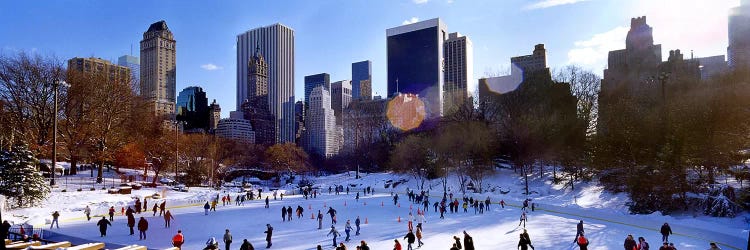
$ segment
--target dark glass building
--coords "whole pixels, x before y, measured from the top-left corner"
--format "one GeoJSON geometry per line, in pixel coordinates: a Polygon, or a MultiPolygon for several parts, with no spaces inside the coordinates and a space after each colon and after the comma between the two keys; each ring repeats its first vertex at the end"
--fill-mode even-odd
{"type": "Polygon", "coordinates": [[[305,92],[304,93],[304,106],[305,108],[309,107],[309,98],[310,94],[315,87],[320,85],[324,86],[326,90],[330,91],[330,75],[326,73],[321,73],[319,74],[305,76],[304,81],[305,92]]]}
{"type": "Polygon", "coordinates": [[[370,84],[372,80],[372,65],[371,61],[367,60],[365,61],[357,62],[352,64],[352,100],[372,100],[372,92],[370,84]],[[362,81],[367,81],[363,85],[362,81]]]}
{"type": "Polygon", "coordinates": [[[209,126],[208,100],[206,96],[206,92],[203,91],[201,87],[193,86],[184,89],[180,92],[177,98],[177,119],[186,122],[185,127],[186,130],[195,129],[202,129],[207,130],[209,126]]]}
{"type": "Polygon", "coordinates": [[[387,30],[387,86],[388,96],[392,97],[399,93],[417,94],[425,104],[426,114],[429,118],[442,116],[443,95],[442,91],[444,82],[442,73],[443,43],[447,39],[446,26],[438,17],[437,18],[393,28],[387,30]]]}

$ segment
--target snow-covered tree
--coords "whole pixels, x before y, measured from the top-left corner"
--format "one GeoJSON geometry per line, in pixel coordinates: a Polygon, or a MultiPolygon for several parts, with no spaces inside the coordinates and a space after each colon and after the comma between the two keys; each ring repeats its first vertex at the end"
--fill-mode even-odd
{"type": "Polygon", "coordinates": [[[11,151],[0,151],[0,194],[8,198],[11,207],[19,207],[32,206],[37,204],[46,198],[50,191],[50,189],[42,175],[36,168],[38,161],[26,145],[19,145],[13,147],[11,151]]]}

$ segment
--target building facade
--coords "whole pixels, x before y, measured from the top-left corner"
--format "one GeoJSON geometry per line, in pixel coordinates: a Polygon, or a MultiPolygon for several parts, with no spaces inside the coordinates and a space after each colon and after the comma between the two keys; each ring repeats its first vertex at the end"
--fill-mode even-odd
{"type": "Polygon", "coordinates": [[[140,55],[141,61],[140,78],[140,94],[150,103],[155,114],[169,119],[173,118],[175,113],[176,77],[176,42],[172,33],[168,28],[164,20],[151,24],[147,31],[143,33],[143,40],[140,41],[140,55]]]}
{"type": "Polygon", "coordinates": [[[199,129],[205,131],[209,130],[210,117],[209,110],[208,101],[206,94],[201,87],[191,86],[183,89],[178,95],[176,105],[176,120],[185,122],[184,130],[192,130],[199,129]]]}
{"type": "Polygon", "coordinates": [[[336,143],[337,137],[337,129],[334,112],[331,108],[331,97],[328,91],[322,86],[318,86],[313,89],[310,96],[310,107],[307,112],[306,125],[309,140],[308,145],[308,152],[318,154],[326,158],[336,155],[339,147],[336,143]]]}
{"type": "Polygon", "coordinates": [[[68,60],[68,69],[91,74],[105,74],[110,81],[125,82],[131,82],[131,70],[127,67],[116,65],[109,61],[98,58],[91,57],[89,58],[82,58],[76,57],[68,60]]]}
{"type": "Polygon", "coordinates": [[[215,99],[214,99],[212,103],[210,104],[209,109],[209,133],[214,133],[218,125],[218,123],[221,118],[221,108],[219,104],[217,103],[215,99]]]}
{"type": "Polygon", "coordinates": [[[338,81],[331,84],[331,107],[334,111],[336,119],[336,124],[340,126],[342,123],[343,110],[348,106],[352,99],[352,83],[348,80],[341,80],[343,81],[338,81]]]}
{"type": "Polygon", "coordinates": [[[217,127],[215,131],[215,135],[219,137],[236,140],[246,143],[252,144],[255,143],[255,135],[251,123],[247,120],[243,118],[243,113],[236,111],[232,111],[229,118],[219,120],[217,127]]]}
{"type": "Polygon", "coordinates": [[[447,26],[438,18],[392,28],[386,30],[387,40],[387,96],[392,97],[399,93],[416,94],[425,104],[427,117],[432,118],[443,116],[443,91],[444,87],[443,60],[443,45],[447,37],[447,26]]]}
{"type": "Polygon", "coordinates": [[[326,90],[330,91],[330,75],[326,73],[319,73],[321,74],[309,75],[304,77],[304,107],[309,109],[309,100],[310,94],[315,87],[319,86],[323,86],[326,90]]]}
{"type": "Polygon", "coordinates": [[[443,99],[444,97],[443,109],[445,113],[449,113],[456,109],[468,101],[469,94],[468,83],[472,80],[473,74],[473,46],[471,40],[467,37],[456,32],[450,34],[444,45],[444,55],[445,61],[443,99]]]}
{"type": "Polygon", "coordinates": [[[250,59],[248,63],[247,89],[247,96],[241,107],[245,119],[249,120],[253,126],[255,133],[255,142],[259,144],[270,145],[277,143],[277,133],[276,120],[269,105],[268,78],[268,66],[259,48],[257,48],[254,54],[250,59]]]}
{"type": "Polygon", "coordinates": [[[750,1],[742,0],[740,6],[730,9],[728,20],[728,42],[727,53],[729,66],[732,68],[741,68],[745,70],[750,70],[750,24],[750,1]]]}
{"type": "Polygon", "coordinates": [[[124,66],[130,68],[131,74],[131,86],[135,95],[140,95],[140,58],[129,55],[124,55],[118,58],[118,66],[124,66]]]}
{"type": "Polygon", "coordinates": [[[360,99],[365,100],[372,100],[372,90],[371,86],[372,78],[372,62],[368,60],[352,63],[352,78],[351,82],[352,88],[352,100],[358,100],[360,99]]]}
{"type": "Polygon", "coordinates": [[[344,109],[343,122],[343,140],[342,151],[348,153],[362,153],[367,152],[367,146],[375,142],[381,141],[384,133],[393,128],[390,124],[386,116],[388,100],[384,99],[378,99],[376,100],[353,100],[348,107],[344,109]]]}
{"type": "Polygon", "coordinates": [[[261,52],[268,66],[268,98],[267,102],[269,110],[274,119],[275,143],[291,142],[295,141],[294,94],[294,30],[279,23],[250,30],[237,36],[237,110],[241,109],[244,101],[248,95],[249,65],[250,60],[256,50],[261,52]]]}

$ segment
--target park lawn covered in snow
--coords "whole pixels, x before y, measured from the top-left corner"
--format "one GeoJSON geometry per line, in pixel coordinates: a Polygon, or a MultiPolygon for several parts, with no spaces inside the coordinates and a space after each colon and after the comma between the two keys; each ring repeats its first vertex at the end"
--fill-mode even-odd
{"type": "MultiPolygon", "coordinates": [[[[271,198],[270,209],[265,209],[262,200],[247,201],[241,206],[219,204],[218,211],[204,215],[202,204],[208,199],[226,193],[202,188],[191,188],[190,192],[165,191],[167,206],[176,217],[171,228],[164,228],[163,218],[151,216],[150,208],[154,202],[149,199],[149,212],[141,214],[149,221],[148,239],[140,242],[136,235],[130,236],[123,216],[119,216],[119,208],[126,204],[132,205],[131,196],[143,196],[163,192],[159,188],[134,191],[134,195],[111,195],[102,190],[64,193],[56,191],[43,206],[10,211],[16,222],[23,220],[35,225],[42,225],[50,218],[49,214],[55,210],[61,211],[61,228],[52,230],[62,234],[121,245],[140,244],[155,249],[170,247],[172,235],[180,228],[187,239],[183,249],[202,249],[209,237],[221,238],[226,228],[234,235],[233,249],[238,248],[244,238],[248,239],[257,249],[265,247],[265,224],[274,226],[273,249],[313,249],[318,244],[331,248],[331,237],[326,237],[332,221],[325,211],[332,205],[338,212],[336,229],[343,235],[338,241],[345,239],[344,226],[347,219],[353,224],[358,215],[363,222],[361,236],[353,236],[347,245],[351,250],[361,240],[366,240],[372,249],[392,249],[394,239],[399,239],[406,250],[404,236],[407,231],[406,219],[411,210],[416,216],[417,205],[411,206],[404,192],[406,187],[416,189],[416,181],[410,181],[394,190],[382,188],[386,180],[410,179],[401,175],[378,173],[366,175],[356,181],[351,173],[315,178],[315,187],[320,187],[324,194],[315,199],[306,200],[298,195],[286,195],[283,201],[271,198]],[[87,204],[93,208],[93,214],[104,214],[108,206],[116,206],[118,213],[106,237],[100,238],[96,222],[100,216],[86,222],[82,210],[87,204]],[[298,205],[304,208],[305,217],[282,223],[280,206],[291,206],[294,211],[298,205]],[[326,187],[333,185],[354,185],[349,194],[329,195],[326,187]],[[354,200],[356,192],[367,186],[375,188],[375,196],[364,196],[361,191],[359,203],[354,200]],[[319,210],[325,215],[323,229],[317,230],[317,221],[309,217],[319,210]],[[399,193],[400,207],[393,204],[390,191],[399,193]]],[[[629,215],[625,207],[626,197],[606,193],[593,183],[577,185],[575,192],[536,179],[531,186],[533,194],[529,196],[540,207],[534,212],[529,212],[526,227],[536,249],[578,249],[573,243],[576,223],[582,219],[590,244],[589,249],[621,249],[624,238],[629,234],[638,237],[643,236],[649,241],[652,249],[659,249],[661,237],[657,229],[666,221],[670,224],[675,234],[669,238],[680,249],[706,249],[710,241],[716,241],[724,249],[745,249],[747,233],[742,216],[733,219],[707,217],[647,215],[629,215]]],[[[439,219],[439,213],[435,213],[431,204],[426,216],[427,221],[423,226],[423,249],[449,249],[453,241],[452,235],[461,236],[464,229],[473,237],[477,249],[516,249],[522,227],[518,227],[521,201],[525,198],[522,181],[512,171],[501,170],[484,183],[497,188],[495,193],[472,194],[483,201],[489,195],[493,203],[491,211],[476,215],[470,206],[468,213],[446,214],[446,219],[439,219]],[[496,203],[502,198],[510,205],[503,209],[496,203]],[[498,190],[510,191],[502,195],[498,190]]],[[[442,197],[442,187],[438,179],[431,183],[431,203],[442,197]]],[[[451,186],[455,197],[461,198],[457,186],[451,186]]],[[[228,193],[234,200],[238,193],[228,193]]]]}

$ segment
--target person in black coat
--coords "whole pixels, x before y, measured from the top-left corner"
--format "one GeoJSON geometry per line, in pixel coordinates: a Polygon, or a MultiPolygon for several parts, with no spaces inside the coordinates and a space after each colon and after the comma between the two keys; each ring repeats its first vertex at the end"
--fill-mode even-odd
{"type": "Polygon", "coordinates": [[[473,242],[473,238],[465,231],[463,231],[464,235],[464,249],[467,250],[475,250],[473,242]]]}
{"type": "Polygon", "coordinates": [[[0,227],[0,237],[4,238],[2,239],[7,239],[9,230],[11,227],[10,223],[6,220],[5,220],[0,227]]]}
{"type": "Polygon", "coordinates": [[[130,235],[134,235],[135,219],[133,214],[131,213],[129,214],[127,214],[127,226],[129,227],[130,231],[130,235]]]}
{"type": "Polygon", "coordinates": [[[635,240],[634,240],[632,235],[628,235],[625,240],[624,243],[624,249],[626,250],[630,250],[636,248],[637,244],[635,240]]]}
{"type": "Polygon", "coordinates": [[[267,247],[265,248],[270,248],[272,245],[272,236],[273,226],[272,228],[270,224],[267,224],[267,230],[263,232],[267,234],[266,235],[267,247]]]}
{"type": "Polygon", "coordinates": [[[410,229],[409,232],[405,235],[404,239],[408,240],[407,241],[407,248],[408,250],[412,250],[412,245],[415,241],[415,237],[416,238],[414,234],[410,229]]]}
{"type": "Polygon", "coordinates": [[[461,240],[459,237],[455,236],[452,237],[454,238],[455,242],[454,246],[458,249],[462,249],[462,245],[461,240]]]}
{"type": "Polygon", "coordinates": [[[140,239],[145,240],[146,238],[146,232],[148,228],[148,224],[147,220],[143,217],[141,217],[138,223],[139,237],[140,239]]]}
{"type": "Polygon", "coordinates": [[[662,235],[662,241],[665,242],[669,242],[669,240],[668,239],[670,234],[672,234],[672,232],[671,228],[668,223],[664,223],[661,227],[660,231],[662,235]]]}
{"type": "Polygon", "coordinates": [[[574,242],[576,242],[577,241],[579,236],[583,234],[584,234],[583,223],[583,222],[581,219],[577,225],[577,233],[575,237],[574,242]]]}
{"type": "Polygon", "coordinates": [[[286,221],[287,213],[287,211],[285,207],[282,207],[281,210],[282,221],[286,221]]]}
{"type": "Polygon", "coordinates": [[[99,227],[100,232],[102,237],[106,236],[107,226],[111,226],[111,224],[105,217],[101,217],[103,218],[97,222],[97,224],[99,227]]]}
{"type": "Polygon", "coordinates": [[[528,250],[528,247],[530,243],[528,239],[522,234],[520,234],[520,239],[518,244],[518,248],[520,248],[522,250],[528,250]]]}

